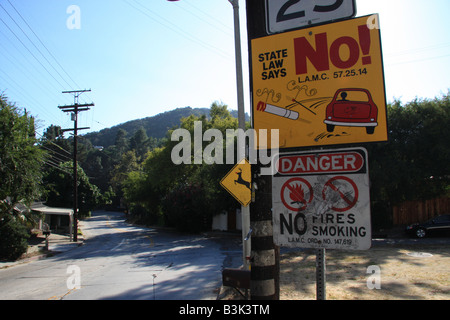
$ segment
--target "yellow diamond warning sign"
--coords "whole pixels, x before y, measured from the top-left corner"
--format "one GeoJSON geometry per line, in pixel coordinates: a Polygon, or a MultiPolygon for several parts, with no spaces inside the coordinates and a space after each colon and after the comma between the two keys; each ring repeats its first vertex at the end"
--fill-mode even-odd
{"type": "Polygon", "coordinates": [[[248,206],[251,200],[251,166],[249,162],[245,159],[243,159],[232,168],[227,174],[219,183],[237,200],[244,206],[248,206]]]}

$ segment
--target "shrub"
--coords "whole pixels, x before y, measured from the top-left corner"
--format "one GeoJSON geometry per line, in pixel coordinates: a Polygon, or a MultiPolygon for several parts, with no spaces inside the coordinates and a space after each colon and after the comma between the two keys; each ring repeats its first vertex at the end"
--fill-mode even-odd
{"type": "Polygon", "coordinates": [[[165,198],[163,201],[163,211],[168,225],[174,227],[179,231],[185,232],[196,233],[209,229],[210,227],[212,216],[208,200],[205,196],[204,190],[200,187],[192,185],[188,185],[171,191],[165,198]]]}
{"type": "Polygon", "coordinates": [[[19,258],[22,254],[26,253],[28,246],[27,240],[29,237],[26,227],[24,226],[14,219],[9,217],[5,217],[0,220],[0,259],[15,260],[19,258]]]}

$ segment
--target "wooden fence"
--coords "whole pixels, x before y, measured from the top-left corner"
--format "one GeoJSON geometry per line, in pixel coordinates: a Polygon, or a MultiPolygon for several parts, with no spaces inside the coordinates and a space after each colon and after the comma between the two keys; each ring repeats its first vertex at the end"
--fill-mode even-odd
{"type": "Polygon", "coordinates": [[[429,200],[421,201],[407,201],[397,206],[393,206],[393,225],[402,225],[409,224],[417,222],[423,222],[436,216],[442,214],[450,214],[450,197],[444,198],[438,198],[429,200]]]}

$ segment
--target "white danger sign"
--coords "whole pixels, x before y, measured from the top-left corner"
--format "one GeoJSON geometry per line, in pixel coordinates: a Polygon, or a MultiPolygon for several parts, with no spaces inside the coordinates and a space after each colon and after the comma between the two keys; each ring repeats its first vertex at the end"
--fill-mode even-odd
{"type": "Polygon", "coordinates": [[[273,227],[274,241],[277,245],[290,247],[365,250],[371,247],[371,228],[369,182],[367,159],[367,151],[363,148],[325,150],[304,152],[282,153],[278,155],[275,164],[276,171],[272,180],[273,227]]]}

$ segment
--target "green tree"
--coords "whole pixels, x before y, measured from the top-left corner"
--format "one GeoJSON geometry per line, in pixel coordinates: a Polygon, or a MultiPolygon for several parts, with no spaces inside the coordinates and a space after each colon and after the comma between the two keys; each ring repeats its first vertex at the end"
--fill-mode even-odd
{"type": "Polygon", "coordinates": [[[130,144],[130,149],[134,149],[136,152],[137,157],[141,163],[142,159],[143,160],[145,155],[149,149],[148,143],[150,142],[146,133],[145,129],[141,126],[134,134],[130,139],[129,146],[130,144]]]}
{"type": "Polygon", "coordinates": [[[374,173],[371,178],[376,183],[376,187],[383,188],[381,192],[388,201],[396,203],[408,200],[428,199],[445,194],[449,184],[450,173],[448,163],[450,156],[450,149],[448,141],[450,134],[450,95],[430,100],[415,100],[403,106],[398,101],[388,107],[389,142],[372,148],[371,156],[372,158],[371,169],[374,173]]]}
{"type": "Polygon", "coordinates": [[[46,157],[47,163],[50,163],[50,165],[57,166],[62,162],[69,161],[72,157],[72,148],[68,140],[64,138],[63,132],[60,126],[52,125],[46,129],[43,134],[43,137],[40,139],[39,144],[42,149],[47,152],[46,157]]]}
{"type": "MultiPolygon", "coordinates": [[[[219,182],[232,166],[224,164],[205,164],[175,165],[171,158],[172,149],[179,142],[170,140],[171,134],[175,128],[168,133],[169,138],[165,142],[162,148],[155,149],[150,152],[143,164],[143,171],[130,173],[125,183],[125,199],[135,205],[139,204],[152,216],[162,215],[166,224],[175,227],[180,230],[195,232],[209,228],[213,214],[218,213],[225,209],[237,206],[236,201],[220,187],[219,182]]],[[[199,116],[192,115],[181,120],[179,128],[188,130],[191,136],[190,147],[192,158],[194,154],[194,125],[196,121],[201,121],[203,131],[213,128],[219,129],[224,137],[226,129],[237,129],[237,119],[233,118],[225,105],[216,102],[211,105],[210,119],[203,115],[199,116]]],[[[223,139],[223,155],[226,149],[225,139],[223,139]]],[[[202,149],[211,142],[205,141],[202,149]]]]}
{"type": "Polygon", "coordinates": [[[389,220],[389,213],[392,206],[408,200],[421,200],[448,195],[450,182],[450,170],[448,164],[450,157],[450,147],[448,141],[450,134],[450,94],[433,99],[414,100],[404,105],[397,101],[387,107],[389,141],[385,143],[371,144],[366,146],[369,152],[371,187],[372,216],[377,220],[375,224],[382,225],[389,220]]]}
{"type": "MultiPolygon", "coordinates": [[[[73,162],[69,161],[61,164],[59,168],[50,168],[43,179],[47,189],[47,195],[46,204],[50,206],[63,207],[69,208],[73,207],[73,162]]],[[[103,198],[101,193],[98,187],[90,182],[88,177],[80,166],[77,166],[78,190],[78,206],[81,217],[89,215],[90,211],[102,204],[103,198]]]]}
{"type": "Polygon", "coordinates": [[[126,152],[122,156],[120,161],[114,168],[111,175],[112,175],[111,181],[110,181],[114,191],[117,192],[121,189],[123,183],[128,176],[128,173],[135,171],[140,171],[140,166],[137,161],[136,150],[131,150],[126,152]]]}
{"type": "Polygon", "coordinates": [[[28,245],[27,238],[29,237],[28,235],[27,228],[18,220],[11,216],[6,216],[0,219],[0,259],[14,260],[18,258],[27,251],[28,245]]]}
{"type": "Polygon", "coordinates": [[[0,218],[7,214],[13,214],[13,208],[19,202],[23,202],[29,204],[40,196],[42,190],[41,186],[42,170],[41,170],[44,159],[45,152],[36,145],[34,118],[30,116],[25,112],[21,112],[15,105],[9,103],[2,93],[0,96],[0,198],[0,218]]]}
{"type": "Polygon", "coordinates": [[[164,148],[157,148],[148,153],[148,155],[141,168],[141,170],[129,172],[127,178],[123,183],[123,187],[124,197],[128,207],[133,216],[133,219],[143,223],[149,224],[162,223],[162,218],[161,203],[162,199],[168,190],[172,189],[177,183],[174,177],[178,174],[184,174],[181,170],[172,166],[168,161],[170,161],[170,149],[164,148]]]}
{"type": "Polygon", "coordinates": [[[129,143],[126,137],[127,136],[127,132],[124,129],[120,128],[117,132],[114,145],[118,154],[123,154],[128,148],[129,143]]]}
{"type": "Polygon", "coordinates": [[[26,252],[28,244],[26,240],[28,236],[27,229],[24,225],[24,218],[30,217],[13,209],[19,203],[30,204],[41,195],[42,164],[44,160],[45,152],[36,145],[34,118],[21,111],[13,104],[9,103],[4,95],[0,93],[0,210],[0,259],[16,259],[26,252]]]}

